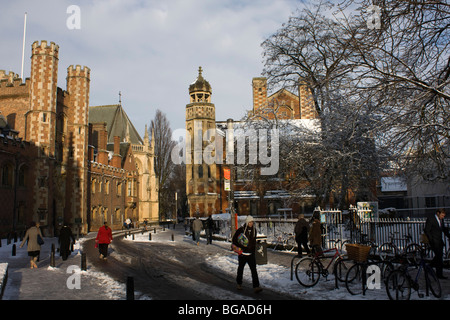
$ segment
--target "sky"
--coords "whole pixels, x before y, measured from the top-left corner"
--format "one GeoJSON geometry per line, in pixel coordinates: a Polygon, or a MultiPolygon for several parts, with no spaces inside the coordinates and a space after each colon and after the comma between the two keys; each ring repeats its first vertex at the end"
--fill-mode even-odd
{"type": "Polygon", "coordinates": [[[305,6],[304,0],[157,0],[150,1],[130,0],[98,0],[94,1],[56,0],[19,0],[15,1],[3,1],[0,13],[0,70],[11,71],[21,75],[22,49],[25,11],[27,16],[25,51],[24,78],[30,76],[31,45],[35,41],[45,40],[55,42],[59,46],[58,87],[66,89],[66,70],[71,65],[87,66],[91,69],[90,106],[118,104],[120,90],[122,105],[138,132],[143,136],[145,125],[149,126],[158,108],[165,113],[173,130],[185,127],[185,107],[189,102],[188,87],[197,78],[199,65],[203,70],[203,77],[212,85],[212,101],[215,105],[217,122],[231,118],[239,121],[252,106],[251,78],[262,76],[263,62],[261,43],[280,28],[296,10],[305,6]],[[70,8],[75,4],[79,9],[79,16],[70,8]]]}

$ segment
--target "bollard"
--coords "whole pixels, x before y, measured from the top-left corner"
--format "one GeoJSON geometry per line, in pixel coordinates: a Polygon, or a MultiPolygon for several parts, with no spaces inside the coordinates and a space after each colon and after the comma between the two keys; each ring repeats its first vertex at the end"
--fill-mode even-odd
{"type": "Polygon", "coordinates": [[[149,241],[153,240],[152,239],[152,236],[150,232],[149,233],[149,241]]]}
{"type": "Polygon", "coordinates": [[[16,256],[16,244],[13,244],[12,249],[12,256],[16,256]]]}
{"type": "Polygon", "coordinates": [[[156,235],[156,228],[154,228],[154,232],[156,235]]]}
{"type": "Polygon", "coordinates": [[[132,240],[135,240],[135,234],[133,232],[132,236],[132,240]]]}
{"type": "Polygon", "coordinates": [[[127,277],[126,294],[126,300],[134,300],[134,278],[130,276],[127,277]]]}
{"type": "Polygon", "coordinates": [[[50,265],[51,267],[55,267],[55,253],[52,249],[50,260],[50,265]]]}
{"type": "Polygon", "coordinates": [[[174,236],[173,232],[171,236],[172,240],[173,242],[174,240],[174,236]]]}
{"type": "Polygon", "coordinates": [[[86,271],[87,269],[86,254],[87,253],[81,253],[81,269],[82,271],[86,271]]]}

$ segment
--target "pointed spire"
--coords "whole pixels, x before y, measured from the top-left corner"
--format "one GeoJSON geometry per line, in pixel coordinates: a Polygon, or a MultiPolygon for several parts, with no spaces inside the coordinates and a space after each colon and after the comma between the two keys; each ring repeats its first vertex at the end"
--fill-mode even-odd
{"type": "Polygon", "coordinates": [[[145,126],[144,139],[144,143],[145,147],[148,147],[149,145],[149,138],[147,124],[145,126]]]}

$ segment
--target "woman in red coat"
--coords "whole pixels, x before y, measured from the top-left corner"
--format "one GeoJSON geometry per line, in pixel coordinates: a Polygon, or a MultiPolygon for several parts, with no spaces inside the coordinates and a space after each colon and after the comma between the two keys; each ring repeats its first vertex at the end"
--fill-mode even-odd
{"type": "Polygon", "coordinates": [[[100,259],[106,260],[107,255],[108,251],[108,246],[111,242],[113,238],[112,237],[112,233],[111,228],[107,227],[107,222],[104,222],[104,226],[100,227],[96,238],[96,243],[98,246],[100,255],[100,259]]]}

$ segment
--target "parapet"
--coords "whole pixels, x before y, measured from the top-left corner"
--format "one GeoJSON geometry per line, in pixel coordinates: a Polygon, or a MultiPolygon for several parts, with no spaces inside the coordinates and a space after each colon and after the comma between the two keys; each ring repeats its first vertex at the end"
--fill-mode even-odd
{"type": "Polygon", "coordinates": [[[59,46],[54,43],[55,42],[50,42],[50,46],[46,40],[42,40],[40,44],[38,41],[33,42],[32,47],[32,55],[40,55],[38,54],[47,55],[51,55],[56,57],[57,59],[59,51],[59,46]]]}
{"type": "Polygon", "coordinates": [[[67,69],[67,76],[70,77],[85,77],[89,79],[90,79],[90,68],[86,67],[88,66],[81,67],[80,65],[75,65],[77,66],[70,65],[67,69]]]}
{"type": "Polygon", "coordinates": [[[30,79],[28,78],[25,79],[25,83],[22,82],[22,78],[19,77],[19,75],[14,73],[15,72],[10,71],[6,74],[5,70],[0,70],[0,88],[9,87],[14,87],[25,86],[29,85],[30,79]]]}

